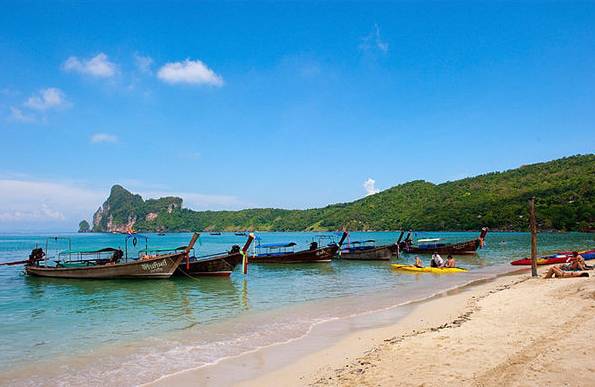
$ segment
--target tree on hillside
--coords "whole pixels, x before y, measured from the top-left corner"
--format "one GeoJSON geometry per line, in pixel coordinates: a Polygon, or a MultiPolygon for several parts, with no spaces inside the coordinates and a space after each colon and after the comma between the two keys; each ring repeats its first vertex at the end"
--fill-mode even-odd
{"type": "Polygon", "coordinates": [[[90,232],[90,225],[86,220],[82,220],[79,224],[79,233],[83,233],[90,232]]]}

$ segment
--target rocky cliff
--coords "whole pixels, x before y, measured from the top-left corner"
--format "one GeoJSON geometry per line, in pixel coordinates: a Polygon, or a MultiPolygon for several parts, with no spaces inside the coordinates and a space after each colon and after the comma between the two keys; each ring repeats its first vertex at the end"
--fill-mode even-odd
{"type": "Polygon", "coordinates": [[[139,221],[152,225],[154,229],[166,229],[159,225],[160,217],[166,214],[169,215],[182,208],[182,199],[177,197],[166,197],[158,199],[150,199],[144,200],[139,194],[133,194],[119,185],[114,185],[111,189],[109,197],[95,213],[93,217],[93,231],[98,232],[125,232],[135,229],[139,221]]]}

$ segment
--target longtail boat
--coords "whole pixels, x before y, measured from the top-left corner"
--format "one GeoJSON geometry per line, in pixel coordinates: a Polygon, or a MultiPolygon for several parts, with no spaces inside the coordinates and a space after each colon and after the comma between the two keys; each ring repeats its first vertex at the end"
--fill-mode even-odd
{"type": "MultiPolygon", "coordinates": [[[[559,252],[558,253],[545,256],[542,256],[537,259],[537,265],[559,264],[569,262],[573,255],[573,252],[569,251],[559,252]]],[[[584,260],[590,260],[595,259],[595,249],[591,249],[593,250],[578,251],[578,254],[582,256],[584,260]]],[[[532,263],[531,258],[525,258],[511,262],[512,265],[531,265],[532,263]]]]}
{"type": "Polygon", "coordinates": [[[61,278],[92,279],[146,278],[169,278],[181,262],[189,254],[199,235],[195,233],[187,247],[183,250],[168,254],[142,255],[135,259],[128,257],[128,240],[133,237],[135,242],[138,238],[147,238],[141,235],[129,235],[126,239],[126,252],[124,253],[121,249],[107,248],[96,250],[67,250],[58,254],[58,259],[50,261],[43,249],[37,248],[33,250],[25,266],[27,274],[34,276],[61,278]]]}
{"type": "MultiPolygon", "coordinates": [[[[254,239],[254,234],[250,234],[241,250],[239,245],[233,245],[229,252],[202,256],[195,256],[189,257],[181,262],[174,273],[175,276],[186,275],[192,275],[229,276],[237,265],[241,264],[244,259],[251,244],[254,239]]],[[[186,246],[179,248],[177,249],[182,249],[186,246]]]]}
{"type": "Polygon", "coordinates": [[[470,254],[474,254],[478,248],[483,248],[485,237],[488,232],[488,228],[484,227],[481,231],[479,237],[475,239],[462,242],[449,244],[443,243],[436,243],[437,241],[433,239],[423,243],[419,243],[418,245],[414,245],[411,239],[411,231],[407,236],[404,241],[399,243],[399,248],[401,252],[416,254],[431,254],[435,253],[459,255],[470,254]]]}
{"type": "Polygon", "coordinates": [[[347,236],[347,232],[344,232],[338,244],[332,243],[324,247],[319,247],[319,242],[312,241],[308,250],[294,251],[296,244],[295,242],[278,243],[262,244],[259,242],[256,247],[257,253],[249,257],[250,263],[281,263],[285,264],[292,263],[307,263],[330,262],[333,257],[337,254],[344,241],[347,236]]]}
{"type": "Polygon", "coordinates": [[[341,249],[338,257],[341,259],[352,260],[389,260],[392,258],[394,249],[393,245],[376,246],[375,240],[366,240],[362,241],[352,241],[348,242],[347,246],[341,249]]]}

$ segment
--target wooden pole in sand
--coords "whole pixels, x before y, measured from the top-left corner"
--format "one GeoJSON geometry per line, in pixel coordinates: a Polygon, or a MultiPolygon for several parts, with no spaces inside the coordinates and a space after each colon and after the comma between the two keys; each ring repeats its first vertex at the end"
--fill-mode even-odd
{"type": "Polygon", "coordinates": [[[532,276],[537,278],[537,228],[535,210],[535,197],[532,197],[529,201],[530,222],[531,236],[531,262],[532,276]]]}

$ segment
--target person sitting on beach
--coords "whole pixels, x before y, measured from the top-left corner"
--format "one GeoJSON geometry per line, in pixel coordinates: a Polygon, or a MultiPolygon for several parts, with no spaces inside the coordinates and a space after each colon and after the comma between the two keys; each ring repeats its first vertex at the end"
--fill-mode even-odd
{"type": "Polygon", "coordinates": [[[424,266],[424,265],[420,258],[418,257],[420,256],[416,256],[415,258],[415,262],[414,266],[419,268],[423,268],[424,266]]]}
{"type": "Polygon", "coordinates": [[[444,265],[445,268],[455,268],[456,266],[456,262],[452,255],[448,255],[446,263],[444,265]]]}
{"type": "Polygon", "coordinates": [[[432,258],[430,262],[430,266],[433,267],[443,267],[444,265],[444,261],[442,257],[436,252],[432,255],[432,258]]]}
{"type": "Polygon", "coordinates": [[[585,272],[573,271],[566,271],[561,268],[565,265],[561,265],[559,266],[552,266],[545,274],[544,278],[559,278],[582,277],[589,277],[589,273],[585,272]]]}
{"type": "Polygon", "coordinates": [[[585,270],[587,269],[584,259],[578,252],[574,251],[569,259],[565,265],[563,265],[562,269],[570,271],[585,270]]]}

